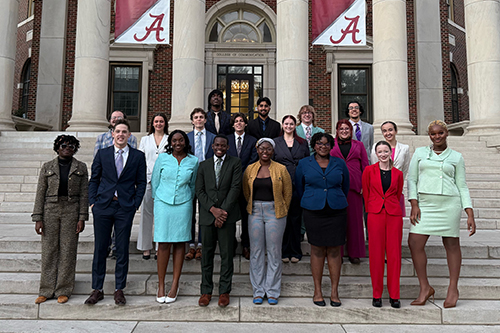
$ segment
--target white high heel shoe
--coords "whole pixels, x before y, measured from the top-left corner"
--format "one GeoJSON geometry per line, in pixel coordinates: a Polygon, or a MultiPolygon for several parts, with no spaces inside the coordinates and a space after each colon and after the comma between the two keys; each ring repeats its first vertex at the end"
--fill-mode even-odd
{"type": "Polygon", "coordinates": [[[165,299],[165,303],[172,303],[176,301],[179,291],[179,286],[176,293],[176,296],[173,298],[169,297],[167,293],[167,295],[165,299]]]}
{"type": "Polygon", "coordinates": [[[158,293],[159,289],[157,289],[156,297],[156,301],[159,303],[165,303],[166,297],[164,296],[158,297],[158,293]]]}

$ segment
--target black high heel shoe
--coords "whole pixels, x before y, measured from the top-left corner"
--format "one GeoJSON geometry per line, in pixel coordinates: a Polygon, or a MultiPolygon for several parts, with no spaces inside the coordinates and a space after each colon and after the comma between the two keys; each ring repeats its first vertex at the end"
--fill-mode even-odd
{"type": "Polygon", "coordinates": [[[382,306],[382,299],[380,298],[373,298],[372,303],[373,306],[376,307],[381,308],[382,306]]]}
{"type": "Polygon", "coordinates": [[[401,303],[399,299],[394,299],[390,298],[390,301],[391,307],[395,308],[399,308],[401,307],[401,303]]]}

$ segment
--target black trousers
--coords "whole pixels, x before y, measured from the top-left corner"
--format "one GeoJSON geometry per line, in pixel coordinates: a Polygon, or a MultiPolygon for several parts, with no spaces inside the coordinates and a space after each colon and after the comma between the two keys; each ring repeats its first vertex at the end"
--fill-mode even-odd
{"type": "Polygon", "coordinates": [[[287,217],[285,231],[283,236],[282,251],[282,258],[289,258],[294,257],[300,259],[302,258],[301,243],[301,236],[302,214],[302,208],[300,205],[300,198],[293,196],[291,202],[287,217]]]}

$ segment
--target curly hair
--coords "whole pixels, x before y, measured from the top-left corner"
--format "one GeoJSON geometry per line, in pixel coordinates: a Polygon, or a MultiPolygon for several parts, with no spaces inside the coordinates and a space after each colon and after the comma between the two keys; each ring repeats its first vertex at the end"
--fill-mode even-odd
{"type": "Polygon", "coordinates": [[[77,152],[80,147],[80,141],[75,137],[71,135],[59,135],[54,141],[53,150],[57,153],[61,145],[62,144],[66,143],[67,144],[73,145],[75,146],[74,153],[78,153],[77,152]]]}
{"type": "Polygon", "coordinates": [[[354,100],[349,102],[348,102],[345,109],[345,113],[347,118],[350,118],[349,113],[349,105],[353,103],[354,103],[358,104],[360,113],[360,118],[364,113],[364,109],[362,105],[361,105],[359,101],[354,100]]]}
{"type": "Polygon", "coordinates": [[[433,120],[435,121],[431,121],[428,126],[428,133],[432,127],[437,125],[443,127],[447,132],[448,130],[447,124],[444,121],[440,120],[433,120]]]}
{"type": "Polygon", "coordinates": [[[176,129],[177,130],[172,131],[168,137],[168,141],[166,146],[165,149],[166,153],[171,154],[172,154],[173,150],[172,143],[172,139],[174,135],[180,133],[183,137],[185,142],[185,146],[183,150],[186,154],[193,154],[189,139],[187,135],[184,131],[176,129]]]}
{"type": "Polygon", "coordinates": [[[330,134],[322,132],[320,132],[315,134],[314,134],[311,139],[310,144],[313,149],[315,148],[316,143],[320,141],[323,137],[327,138],[329,144],[332,149],[334,145],[335,144],[334,139],[330,134]]]}

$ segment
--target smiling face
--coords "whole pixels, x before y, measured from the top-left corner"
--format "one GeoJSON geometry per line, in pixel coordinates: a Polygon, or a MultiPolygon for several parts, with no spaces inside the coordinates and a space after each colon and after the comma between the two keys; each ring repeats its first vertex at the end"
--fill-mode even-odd
{"type": "Polygon", "coordinates": [[[312,112],[305,109],[301,114],[301,121],[304,125],[308,126],[312,123],[314,119],[314,115],[312,112]]]}
{"type": "Polygon", "coordinates": [[[176,153],[176,155],[183,154],[186,146],[186,143],[184,137],[181,133],[175,133],[172,137],[171,145],[174,153],[176,153]]]}
{"type": "Polygon", "coordinates": [[[261,103],[257,106],[257,110],[259,114],[260,117],[265,119],[268,115],[270,111],[270,107],[267,103],[266,101],[261,101],[261,103]]]}
{"type": "Polygon", "coordinates": [[[110,125],[114,127],[117,120],[122,119],[124,119],[124,114],[120,111],[115,111],[111,114],[110,121],[110,125]]]}
{"type": "Polygon", "coordinates": [[[257,152],[260,160],[264,162],[269,162],[273,156],[274,150],[272,146],[269,142],[262,142],[259,147],[258,145],[257,152]]]}
{"type": "Polygon", "coordinates": [[[69,142],[63,142],[59,147],[57,152],[60,158],[64,159],[68,159],[72,157],[75,153],[75,146],[72,144],[67,143],[69,142]]]}
{"type": "Polygon", "coordinates": [[[211,96],[210,101],[211,106],[215,107],[215,109],[219,110],[222,104],[222,96],[216,93],[211,96]]]}
{"type": "Polygon", "coordinates": [[[387,142],[391,142],[396,139],[396,136],[397,132],[394,128],[393,124],[389,123],[385,123],[381,128],[382,133],[384,138],[387,142]]]}
{"type": "Polygon", "coordinates": [[[242,117],[237,117],[234,119],[234,123],[233,128],[234,128],[236,133],[239,135],[243,134],[247,125],[243,119],[242,117]]]}
{"type": "Polygon", "coordinates": [[[385,144],[381,144],[376,147],[376,155],[380,163],[385,163],[390,161],[391,154],[392,152],[390,148],[385,144]]]}
{"type": "Polygon", "coordinates": [[[349,117],[354,121],[358,121],[360,116],[360,108],[358,103],[350,103],[348,106],[349,117]]]}
{"type": "Polygon", "coordinates": [[[448,131],[443,127],[439,125],[435,125],[430,128],[429,132],[429,136],[433,144],[435,150],[443,150],[447,148],[447,141],[448,131]]]}
{"type": "Polygon", "coordinates": [[[197,130],[199,131],[203,130],[204,126],[205,126],[206,120],[205,116],[201,112],[199,113],[195,113],[192,118],[192,123],[197,130]]]}
{"type": "Polygon", "coordinates": [[[294,131],[295,131],[296,125],[293,119],[289,118],[286,118],[283,122],[283,131],[287,134],[293,135],[294,131]]]}
{"type": "Polygon", "coordinates": [[[319,156],[324,157],[328,156],[330,152],[331,148],[330,142],[329,142],[328,138],[324,136],[320,140],[315,143],[314,149],[319,156]]]}
{"type": "Polygon", "coordinates": [[[218,138],[215,138],[213,145],[212,143],[212,148],[215,156],[220,158],[224,156],[229,148],[227,140],[221,137],[216,137],[218,138]]]}
{"type": "Polygon", "coordinates": [[[351,131],[350,127],[346,124],[342,124],[339,128],[338,131],[338,135],[341,140],[346,140],[350,138],[351,136],[351,131]]]}
{"type": "Polygon", "coordinates": [[[165,125],[165,121],[163,117],[161,116],[156,116],[153,121],[153,126],[156,132],[160,132],[164,131],[165,125]]]}
{"type": "Polygon", "coordinates": [[[112,133],[112,135],[114,139],[114,144],[117,148],[121,149],[128,145],[127,144],[128,140],[131,135],[131,133],[128,128],[127,125],[123,124],[120,124],[116,125],[112,133]]]}

